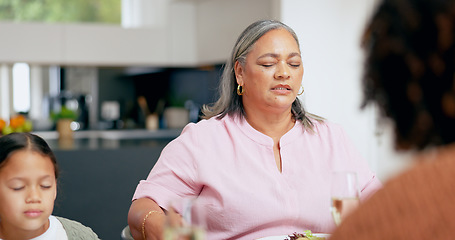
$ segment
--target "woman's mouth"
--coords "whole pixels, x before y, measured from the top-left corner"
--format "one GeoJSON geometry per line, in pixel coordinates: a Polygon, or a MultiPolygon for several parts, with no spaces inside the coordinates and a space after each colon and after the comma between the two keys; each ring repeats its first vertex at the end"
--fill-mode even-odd
{"type": "Polygon", "coordinates": [[[290,86],[286,85],[280,85],[273,87],[271,90],[276,93],[279,94],[288,94],[291,90],[290,86]]]}

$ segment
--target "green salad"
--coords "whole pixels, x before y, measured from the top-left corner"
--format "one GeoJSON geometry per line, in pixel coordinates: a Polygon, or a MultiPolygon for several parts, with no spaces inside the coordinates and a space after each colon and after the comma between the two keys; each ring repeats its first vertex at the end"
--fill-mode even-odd
{"type": "Polygon", "coordinates": [[[311,230],[306,230],[302,232],[304,233],[296,233],[296,232],[291,235],[287,236],[289,237],[289,240],[325,240],[325,237],[320,237],[314,236],[311,230]]]}

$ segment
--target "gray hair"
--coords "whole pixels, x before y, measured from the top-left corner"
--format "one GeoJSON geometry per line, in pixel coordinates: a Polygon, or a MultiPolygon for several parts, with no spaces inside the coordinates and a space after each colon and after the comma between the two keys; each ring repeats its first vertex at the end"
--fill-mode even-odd
{"type": "MultiPolygon", "coordinates": [[[[204,105],[202,109],[202,118],[207,119],[214,117],[220,119],[227,115],[241,117],[245,117],[245,113],[241,97],[237,93],[237,83],[234,70],[235,62],[238,61],[243,67],[245,63],[246,57],[251,50],[258,39],[271,30],[280,29],[285,29],[293,36],[300,49],[298,37],[290,27],[279,21],[273,20],[261,20],[253,23],[246,28],[239,36],[235,44],[230,57],[226,63],[221,77],[219,89],[219,98],[213,105],[204,105]]],[[[305,128],[312,130],[313,124],[310,117],[319,121],[323,121],[323,118],[312,114],[306,113],[299,99],[297,97],[292,106],[292,112],[294,119],[301,120],[305,128]]]]}

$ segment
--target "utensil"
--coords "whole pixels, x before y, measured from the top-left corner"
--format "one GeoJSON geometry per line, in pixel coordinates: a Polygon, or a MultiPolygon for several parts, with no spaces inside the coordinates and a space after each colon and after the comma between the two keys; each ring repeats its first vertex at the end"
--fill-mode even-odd
{"type": "Polygon", "coordinates": [[[358,180],[356,172],[348,171],[336,171],[332,173],[331,186],[331,209],[332,215],[336,225],[338,226],[345,217],[355,209],[356,209],[360,202],[359,199],[360,194],[358,186],[358,180]]]}

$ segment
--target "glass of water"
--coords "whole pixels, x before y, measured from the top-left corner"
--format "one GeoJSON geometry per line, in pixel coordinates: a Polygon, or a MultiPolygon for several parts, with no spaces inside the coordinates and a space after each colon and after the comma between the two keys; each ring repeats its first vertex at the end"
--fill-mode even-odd
{"type": "Polygon", "coordinates": [[[180,199],[171,201],[168,205],[167,210],[165,227],[164,232],[164,240],[204,240],[205,238],[206,225],[205,218],[205,213],[204,208],[196,198],[182,198],[180,199]]]}
{"type": "Polygon", "coordinates": [[[358,180],[356,172],[344,171],[337,171],[332,173],[331,188],[331,209],[332,215],[336,225],[338,226],[344,218],[357,208],[360,202],[359,198],[360,194],[358,184],[358,180]]]}

